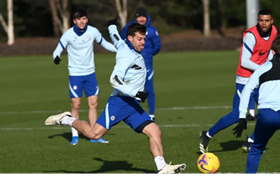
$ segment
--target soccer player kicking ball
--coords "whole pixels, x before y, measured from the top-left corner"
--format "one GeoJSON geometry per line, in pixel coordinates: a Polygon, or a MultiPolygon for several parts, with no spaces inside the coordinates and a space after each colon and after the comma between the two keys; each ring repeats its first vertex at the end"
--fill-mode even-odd
{"type": "Polygon", "coordinates": [[[144,102],[148,96],[144,91],[146,76],[146,69],[143,57],[140,52],[143,50],[146,36],[146,27],[137,23],[131,24],[128,28],[126,41],[123,41],[120,36],[117,29],[117,19],[108,20],[108,29],[112,40],[115,46],[118,50],[116,56],[116,64],[110,78],[110,82],[114,89],[110,97],[109,98],[105,109],[94,125],[91,125],[85,121],[77,119],[71,116],[70,112],[66,112],[48,117],[45,122],[46,125],[68,125],[76,129],[87,137],[96,140],[100,138],[121,121],[123,121],[136,132],[145,134],[149,137],[150,143],[150,150],[154,159],[159,174],[179,173],[185,170],[186,164],[171,165],[166,163],[163,157],[163,149],[161,141],[161,131],[158,125],[150,119],[149,115],[142,109],[139,102],[144,102]]]}
{"type": "Polygon", "coordinates": [[[273,42],[271,48],[275,53],[273,59],[265,63],[258,68],[251,76],[249,80],[245,86],[241,96],[239,108],[239,123],[233,130],[237,137],[241,137],[242,131],[247,128],[246,113],[250,95],[255,88],[259,88],[258,112],[255,130],[254,131],[254,141],[248,154],[247,159],[246,173],[256,173],[264,150],[269,140],[273,135],[276,131],[280,129],[280,63],[280,37],[278,36],[273,42]]]}

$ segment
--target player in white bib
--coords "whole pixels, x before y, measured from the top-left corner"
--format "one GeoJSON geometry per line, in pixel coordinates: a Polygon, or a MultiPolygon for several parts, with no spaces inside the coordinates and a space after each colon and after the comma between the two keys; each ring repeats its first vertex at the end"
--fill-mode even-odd
{"type": "Polygon", "coordinates": [[[147,135],[149,138],[150,151],[152,155],[159,174],[180,173],[185,169],[186,164],[171,165],[166,163],[163,154],[163,149],[161,141],[161,131],[159,127],[142,108],[139,102],[144,102],[148,95],[144,92],[146,77],[146,68],[144,60],[141,53],[144,47],[146,34],[146,27],[136,22],[127,27],[127,37],[125,41],[121,39],[117,29],[117,19],[108,20],[108,27],[111,38],[116,48],[118,49],[116,57],[116,64],[110,78],[110,82],[114,89],[108,100],[105,109],[96,122],[96,124],[92,126],[85,121],[72,117],[70,112],[66,112],[48,117],[45,122],[46,125],[68,125],[75,128],[86,136],[92,139],[98,139],[108,132],[112,127],[123,121],[137,133],[141,133],[147,135]]]}
{"type": "MultiPolygon", "coordinates": [[[[85,94],[87,98],[89,109],[88,116],[90,124],[95,124],[97,117],[97,110],[99,89],[95,74],[94,52],[93,46],[95,41],[104,48],[109,51],[113,52],[117,52],[117,49],[110,43],[105,40],[102,36],[98,29],[87,24],[88,20],[86,11],[82,10],[78,10],[74,13],[73,18],[74,26],[67,30],[62,36],[54,52],[53,53],[53,57],[55,64],[59,64],[61,60],[60,61],[60,56],[63,50],[67,47],[68,59],[69,81],[69,90],[71,101],[71,115],[76,118],[79,118],[79,111],[81,103],[81,98],[84,90],[85,94]]],[[[75,146],[78,142],[78,131],[72,127],[72,139],[71,144],[75,146]]],[[[101,137],[99,140],[89,140],[93,143],[109,143],[101,137]]]]}

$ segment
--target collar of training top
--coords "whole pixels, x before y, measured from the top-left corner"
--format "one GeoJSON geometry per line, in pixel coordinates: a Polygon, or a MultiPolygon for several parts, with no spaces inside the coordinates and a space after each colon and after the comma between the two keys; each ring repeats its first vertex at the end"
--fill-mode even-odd
{"type": "Polygon", "coordinates": [[[85,29],[82,29],[78,28],[75,24],[74,26],[73,29],[74,27],[74,32],[79,36],[80,36],[85,33],[88,27],[87,23],[84,28],[85,29]]]}
{"type": "Polygon", "coordinates": [[[129,48],[140,54],[142,53],[138,51],[132,46],[132,45],[130,41],[127,39],[125,41],[129,48]]]}

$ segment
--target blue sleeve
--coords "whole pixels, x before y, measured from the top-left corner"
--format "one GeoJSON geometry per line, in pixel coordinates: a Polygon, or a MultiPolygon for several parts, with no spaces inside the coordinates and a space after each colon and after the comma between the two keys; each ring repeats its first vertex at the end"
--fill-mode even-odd
{"type": "Polygon", "coordinates": [[[120,35],[123,40],[126,39],[127,25],[127,23],[125,26],[121,31],[120,35]]]}
{"type": "Polygon", "coordinates": [[[59,55],[59,58],[63,50],[67,47],[68,43],[69,34],[68,33],[70,32],[65,32],[61,37],[59,42],[56,48],[53,53],[53,59],[55,59],[57,55],[58,57],[59,55]]]}
{"type": "Polygon", "coordinates": [[[161,42],[159,34],[157,30],[158,29],[153,28],[152,31],[151,36],[151,40],[153,47],[153,55],[155,55],[160,51],[161,47],[161,42]]]}

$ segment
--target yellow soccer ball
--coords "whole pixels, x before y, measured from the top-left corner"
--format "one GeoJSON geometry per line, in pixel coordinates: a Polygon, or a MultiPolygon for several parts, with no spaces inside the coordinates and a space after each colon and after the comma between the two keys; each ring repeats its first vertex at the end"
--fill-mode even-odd
{"type": "Polygon", "coordinates": [[[218,170],[220,166],[220,162],[218,157],[215,154],[211,153],[205,153],[201,155],[200,156],[197,161],[197,165],[199,170],[203,173],[216,173],[218,170]]]}

